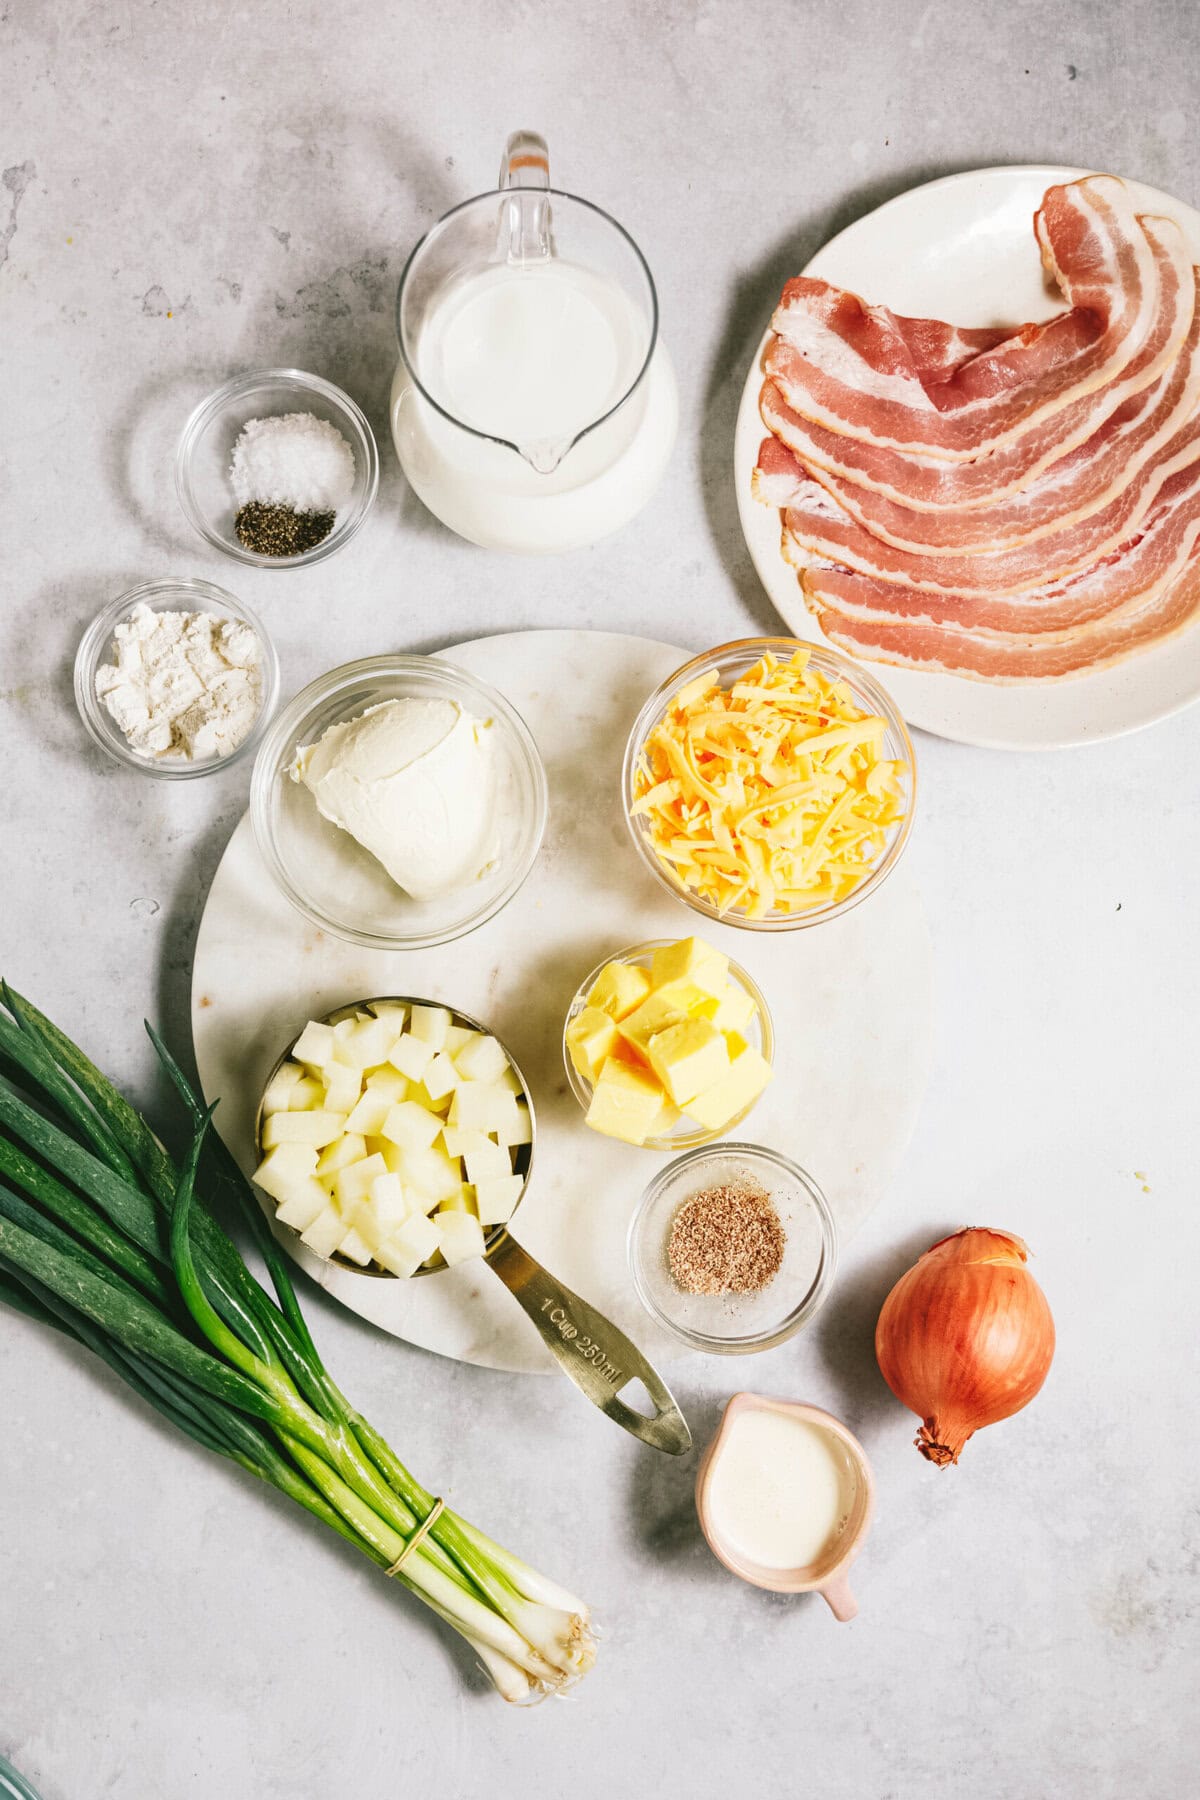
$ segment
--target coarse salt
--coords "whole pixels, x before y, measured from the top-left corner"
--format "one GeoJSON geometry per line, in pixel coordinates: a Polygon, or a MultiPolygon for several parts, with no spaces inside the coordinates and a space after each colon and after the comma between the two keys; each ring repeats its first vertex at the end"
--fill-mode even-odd
{"type": "Polygon", "coordinates": [[[354,488],[355,462],[352,448],[333,424],[310,413],[290,413],[248,421],[234,444],[229,476],[239,508],[255,503],[282,505],[303,513],[337,512],[349,502],[354,488]]]}
{"type": "Polygon", "coordinates": [[[113,631],[113,659],[96,670],[95,690],[134,752],[150,759],[206,760],[232,754],[252,730],[262,703],[263,653],[258,635],[244,622],[203,612],[156,612],[142,601],[113,631]]]}

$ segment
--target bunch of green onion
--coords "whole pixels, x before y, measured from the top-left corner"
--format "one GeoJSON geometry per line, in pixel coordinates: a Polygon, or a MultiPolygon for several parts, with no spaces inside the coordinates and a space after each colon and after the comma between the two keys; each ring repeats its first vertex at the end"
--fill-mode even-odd
{"type": "Polygon", "coordinates": [[[284,1262],[249,1188],[182,1073],[152,1030],[155,1048],[188,1109],[193,1131],[189,1152],[178,1167],[141,1116],[67,1037],[22,997],[0,985],[0,1300],[81,1342],[154,1408],[198,1443],[276,1487],[390,1573],[470,1643],[505,1699],[526,1703],[571,1687],[593,1664],[594,1642],[587,1608],[450,1510],[441,1509],[334,1384],[314,1347],[284,1262]],[[216,1201],[236,1206],[263,1257],[274,1291],[273,1298],[251,1273],[213,1208],[216,1201]]]}

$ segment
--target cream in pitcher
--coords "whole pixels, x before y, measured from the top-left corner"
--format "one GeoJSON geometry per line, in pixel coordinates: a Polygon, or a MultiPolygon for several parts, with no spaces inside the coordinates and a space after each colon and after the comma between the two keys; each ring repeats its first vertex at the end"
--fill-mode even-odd
{"type": "Polygon", "coordinates": [[[589,203],[550,189],[546,145],[530,134],[518,134],[506,149],[499,194],[483,195],[451,211],[416,247],[402,277],[397,306],[401,357],[393,386],[392,423],[398,456],[411,485],[431,511],[462,536],[490,548],[543,553],[582,546],[620,527],[646,503],[666,466],[677,430],[677,397],[670,363],[657,337],[657,299],[645,260],[622,228],[589,203]]]}

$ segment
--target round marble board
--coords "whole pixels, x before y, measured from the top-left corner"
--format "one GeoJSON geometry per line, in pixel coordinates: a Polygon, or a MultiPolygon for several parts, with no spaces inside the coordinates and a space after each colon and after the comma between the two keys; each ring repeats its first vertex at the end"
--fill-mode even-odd
{"type": "MultiPolygon", "coordinates": [[[[502,913],[465,939],[429,949],[390,953],[360,949],[314,928],[273,886],[245,817],[230,840],[208,896],[194,960],[192,1006],[195,1052],[205,1096],[220,1101],[215,1123],[247,1172],[253,1167],[253,1120],[262,1086],[279,1052],[308,1019],[360,998],[395,993],[453,1004],[490,1025],[510,1047],[532,1087],[538,1125],[534,1173],[514,1220],[514,1235],[559,1278],[612,1317],[655,1361],[680,1353],[641,1310],[627,1270],[625,1240],[630,1214],[644,1187],[669,1156],[616,1143],[587,1130],[562,1068],[564,1015],[580,981],[602,958],[644,939],[700,933],[749,968],[766,992],[776,1029],[776,1077],[737,1135],[786,1151],[811,1172],[827,1194],[843,1239],[856,1229],[888,1185],[914,1125],[929,1068],[932,1031],[931,952],[921,899],[903,864],[878,893],[837,922],[776,936],[710,925],[661,890],[639,863],[621,812],[620,768],[627,735],[645,695],[690,657],[687,650],[627,635],[550,630],[494,636],[451,647],[445,656],[500,689],[522,713],[540,747],[550,786],[550,819],[541,854],[526,884],[502,913]]],[[[281,1240],[309,1274],[346,1306],[399,1338],[465,1362],[516,1371],[545,1372],[555,1365],[504,1286],[478,1261],[407,1282],[364,1276],[317,1259],[287,1233],[281,1240]]]]}
{"type": "MultiPolygon", "coordinates": [[[[1047,290],[1032,229],[1032,218],[1048,186],[1081,176],[1085,170],[1041,165],[991,168],[955,174],[909,190],[854,222],[825,245],[803,270],[905,314],[952,319],[961,325],[1003,325],[1048,318],[1061,309],[1061,298],[1047,290]]],[[[992,749],[1037,750],[1082,745],[1144,728],[1200,700],[1200,622],[1115,664],[1054,681],[988,683],[942,672],[879,664],[874,666],[910,724],[951,739],[992,749]]],[[[827,642],[818,622],[805,605],[795,570],[781,555],[779,513],[752,497],[751,476],[765,429],[759,411],[763,356],[772,335],[768,327],[748,371],[735,430],[734,473],[740,518],[749,551],[766,590],[793,634],[818,643],[827,642]]],[[[1142,211],[1174,218],[1200,260],[1200,212],[1157,190],[1132,180],[1126,183],[1142,211]]]]}

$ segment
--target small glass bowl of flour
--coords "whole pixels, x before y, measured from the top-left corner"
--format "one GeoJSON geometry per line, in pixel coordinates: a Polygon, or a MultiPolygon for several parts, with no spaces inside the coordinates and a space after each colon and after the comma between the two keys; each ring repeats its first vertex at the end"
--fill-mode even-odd
{"type": "Polygon", "coordinates": [[[379,476],[378,453],[371,427],[361,410],[345,392],[315,375],[292,369],[273,369],[236,376],[198,405],[185,425],[177,450],[175,472],[177,493],[184,515],[206,541],[241,562],[262,568],[296,568],[318,563],[345,545],[358,532],[376,497],[379,476]],[[278,528],[286,512],[298,514],[301,528],[290,541],[278,528]]]}
{"type": "Polygon", "coordinates": [[[104,608],[84,634],[75,659],[74,690],[80,716],[91,737],[112,759],[161,779],[190,779],[222,769],[255,747],[274,713],[280,689],[277,654],[256,614],[225,591],[203,580],[166,578],[137,586],[104,608]]]}

